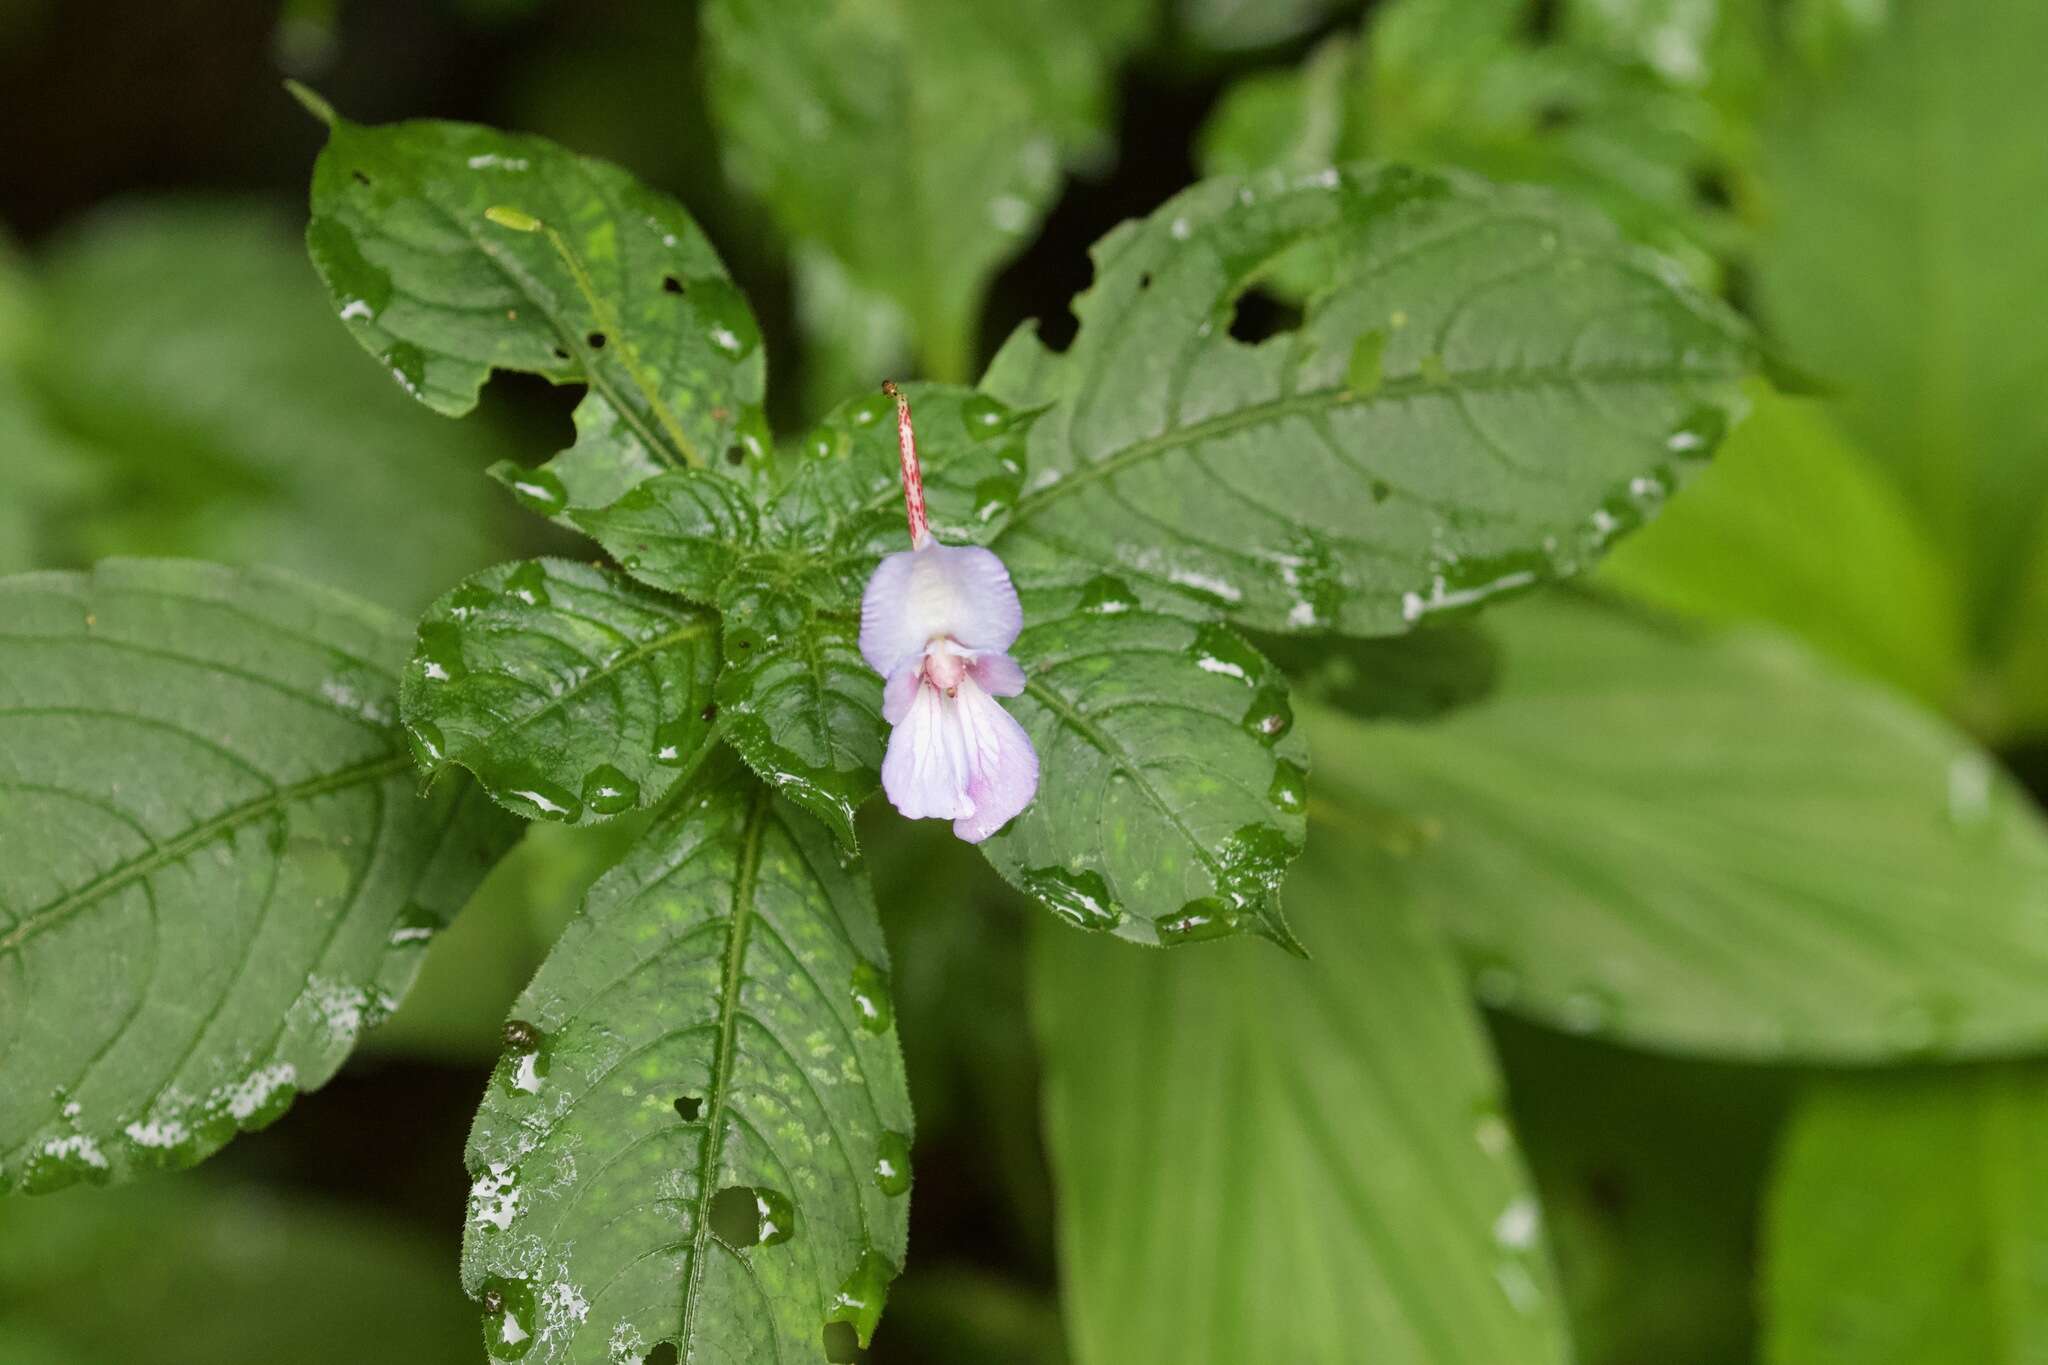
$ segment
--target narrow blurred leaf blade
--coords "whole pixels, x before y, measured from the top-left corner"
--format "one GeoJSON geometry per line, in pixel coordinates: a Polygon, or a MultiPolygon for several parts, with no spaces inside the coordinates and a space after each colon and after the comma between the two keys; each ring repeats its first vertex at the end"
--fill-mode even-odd
{"type": "Polygon", "coordinates": [[[1240,942],[1162,956],[1042,926],[1034,960],[1035,1007],[1046,1064],[1046,1126],[1058,1193],[1063,1296],[1077,1365],[1163,1359],[1202,1365],[1258,1360],[1363,1360],[1434,1365],[1564,1362],[1569,1355],[1536,1205],[1503,1114],[1500,1084],[1450,951],[1404,894],[1396,860],[1335,828],[1319,826],[1287,890],[1311,963],[1240,942]]]}

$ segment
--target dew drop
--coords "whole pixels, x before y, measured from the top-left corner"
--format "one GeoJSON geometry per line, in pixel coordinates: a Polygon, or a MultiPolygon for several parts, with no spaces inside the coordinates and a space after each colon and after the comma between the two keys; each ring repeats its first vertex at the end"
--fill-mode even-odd
{"type": "Polygon", "coordinates": [[[881,1034],[889,1029],[893,1021],[893,1005],[886,978],[881,969],[872,963],[863,960],[857,963],[853,971],[850,986],[851,998],[858,1019],[863,1029],[872,1034],[881,1034]]]}
{"type": "Polygon", "coordinates": [[[906,1135],[893,1131],[885,1131],[878,1140],[875,1172],[878,1186],[884,1194],[893,1197],[900,1196],[908,1191],[911,1181],[909,1161],[910,1145],[906,1135]]]}
{"type": "Polygon", "coordinates": [[[714,348],[734,361],[745,359],[759,347],[761,338],[758,325],[744,298],[731,282],[715,277],[707,277],[688,282],[687,305],[704,325],[706,336],[714,348]]]}
{"type": "Polygon", "coordinates": [[[537,561],[528,561],[515,567],[504,580],[504,590],[507,595],[530,607],[546,607],[551,601],[547,588],[547,576],[543,565],[537,561]]]}
{"type": "Polygon", "coordinates": [[[1281,759],[1276,762],[1274,775],[1268,793],[1269,799],[1276,808],[1287,814],[1298,814],[1305,810],[1307,802],[1306,774],[1300,766],[1287,759],[1281,759]]]}
{"type": "Polygon", "coordinates": [[[1728,422],[1727,414],[1719,407],[1703,404],[1690,410],[1668,437],[1665,445],[1672,453],[1694,458],[1704,458],[1711,455],[1726,433],[1728,422]]]}
{"type": "Polygon", "coordinates": [[[1052,866],[1027,871],[1021,879],[1021,890],[1044,905],[1062,920],[1078,928],[1093,931],[1108,931],[1123,922],[1125,915],[1101,874],[1093,870],[1074,871],[1064,867],[1052,866]]]}
{"type": "Polygon", "coordinates": [[[1252,646],[1228,627],[1213,622],[1199,627],[1187,653],[1204,671],[1232,678],[1254,687],[1266,671],[1265,661],[1252,646]]]}
{"type": "Polygon", "coordinates": [[[409,723],[406,727],[409,744],[416,763],[422,767],[431,768],[439,766],[446,758],[445,738],[437,725],[430,721],[421,720],[409,723]]]}
{"type": "Polygon", "coordinates": [[[1604,993],[1592,988],[1582,988],[1568,993],[1560,1002],[1558,1008],[1558,1021],[1563,1028],[1572,1033],[1591,1034],[1604,1030],[1611,1021],[1612,1003],[1604,993]]]}
{"type": "Polygon", "coordinates": [[[430,682],[454,682],[466,676],[469,670],[463,655],[461,631],[452,622],[428,621],[421,624],[418,632],[417,659],[423,675],[430,682]]]}
{"type": "Polygon", "coordinates": [[[383,359],[402,388],[410,395],[417,397],[424,386],[426,369],[426,356],[417,346],[409,342],[399,342],[391,347],[384,355],[383,359]]]}
{"type": "Polygon", "coordinates": [[[1289,732],[1293,723],[1293,714],[1285,688],[1279,684],[1269,684],[1259,687],[1241,721],[1244,730],[1269,745],[1275,744],[1289,732]]]}
{"type": "Polygon", "coordinates": [[[620,769],[610,764],[600,764],[585,775],[582,786],[582,800],[589,809],[600,814],[615,815],[635,809],[639,802],[640,791],[637,783],[620,769]]]}
{"type": "Polygon", "coordinates": [[[536,1328],[535,1297],[531,1286],[527,1281],[492,1275],[484,1280],[481,1301],[484,1309],[483,1334],[487,1352],[496,1360],[516,1360],[524,1357],[534,1345],[536,1328]]]}
{"type": "Polygon", "coordinates": [[[854,1270],[835,1292],[828,1305],[827,1325],[839,1324],[851,1327],[855,1346],[866,1347],[883,1310],[889,1283],[895,1271],[871,1248],[865,1249],[854,1270]]]}
{"type": "Polygon", "coordinates": [[[1090,579],[1082,586],[1079,607],[1081,611],[1093,614],[1112,615],[1122,614],[1135,609],[1139,605],[1136,593],[1122,580],[1106,573],[1090,579]]]}
{"type": "Polygon", "coordinates": [[[881,421],[889,406],[887,399],[880,395],[869,395],[854,402],[848,407],[846,415],[848,421],[855,427],[870,427],[881,421]]]}
{"type": "Polygon", "coordinates": [[[489,610],[498,605],[499,597],[481,582],[469,581],[460,585],[450,593],[448,600],[450,613],[459,620],[465,620],[478,613],[489,610]]]}
{"type": "Polygon", "coordinates": [[[561,785],[530,775],[497,775],[498,780],[490,784],[501,799],[514,806],[518,812],[532,818],[568,824],[574,824],[584,812],[581,797],[561,785]]]}
{"type": "Polygon", "coordinates": [[[657,726],[654,736],[654,761],[667,767],[681,767],[688,761],[696,741],[697,727],[686,719],[675,719],[657,726]]]}
{"type": "Polygon", "coordinates": [[[1237,932],[1240,926],[1239,910],[1223,898],[1212,896],[1188,901],[1175,916],[1158,921],[1156,927],[1162,944],[1175,945],[1223,937],[1237,932]]]}
{"type": "Polygon", "coordinates": [[[568,504],[568,491],[558,476],[544,468],[525,469],[503,463],[492,470],[522,506],[544,517],[551,517],[560,513],[568,504]]]}
{"type": "Polygon", "coordinates": [[[845,453],[846,445],[844,434],[834,428],[822,426],[814,429],[801,439],[801,448],[808,457],[817,460],[826,460],[845,453]]]}
{"type": "Polygon", "coordinates": [[[974,491],[974,514],[978,522],[986,524],[1006,515],[1013,509],[1019,493],[1019,484],[1016,479],[1004,476],[992,476],[977,482],[974,491]]]}
{"type": "Polygon", "coordinates": [[[990,396],[977,394],[964,401],[961,408],[962,421],[969,435],[978,439],[999,433],[1007,429],[1013,418],[1012,411],[990,396]]]}

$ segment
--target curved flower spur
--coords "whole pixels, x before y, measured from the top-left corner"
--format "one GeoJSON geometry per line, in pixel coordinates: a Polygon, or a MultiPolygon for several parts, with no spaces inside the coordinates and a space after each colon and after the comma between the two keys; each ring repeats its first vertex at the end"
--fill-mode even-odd
{"type": "Polygon", "coordinates": [[[943,545],[933,538],[928,524],[909,401],[893,382],[882,385],[897,405],[902,480],[912,549],[890,555],[877,567],[864,592],[859,646],[866,662],[885,678],[883,716],[892,729],[881,773],[890,801],[905,818],[951,818],[957,836],[978,844],[1023,810],[1036,794],[1039,761],[1027,734],[994,698],[1019,694],[1026,685],[1022,668],[1006,653],[1021,631],[1023,611],[1001,559],[985,547],[943,545]]]}

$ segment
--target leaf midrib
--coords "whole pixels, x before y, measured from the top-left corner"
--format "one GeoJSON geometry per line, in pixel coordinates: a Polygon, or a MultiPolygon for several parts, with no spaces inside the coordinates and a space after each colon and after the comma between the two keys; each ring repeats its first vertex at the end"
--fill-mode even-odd
{"type": "Polygon", "coordinates": [[[1009,525],[1019,527],[1039,509],[1080,488],[1105,479],[1130,466],[1208,440],[1292,416],[1317,414],[1436,394],[1447,396],[1545,386],[1572,386],[1588,383],[1729,380],[1740,376],[1735,367],[1692,367],[1662,365],[1637,367],[1619,366],[1580,370],[1552,367],[1464,371],[1437,382],[1417,375],[1388,379],[1368,395],[1345,389],[1325,389],[1262,400],[1204,420],[1142,439],[1069,471],[1057,481],[1019,499],[1009,525]]]}
{"type": "Polygon", "coordinates": [[[723,1152],[723,1119],[731,1089],[731,1068],[740,1014],[739,990],[753,913],[752,906],[770,797],[767,787],[755,783],[752,805],[747,813],[734,878],[732,914],[724,956],[719,1011],[719,1035],[711,1066],[710,1105],[705,1121],[705,1138],[698,1168],[689,1275],[683,1289],[679,1347],[686,1362],[693,1359],[696,1317],[710,1236],[709,1208],[713,1194],[712,1184],[723,1152]]]}
{"type": "Polygon", "coordinates": [[[115,891],[179,861],[222,836],[295,803],[403,773],[410,764],[405,754],[388,755],[280,788],[209,818],[168,842],[155,845],[148,853],[124,862],[43,907],[30,912],[0,940],[0,954],[11,952],[56,924],[115,891]]]}

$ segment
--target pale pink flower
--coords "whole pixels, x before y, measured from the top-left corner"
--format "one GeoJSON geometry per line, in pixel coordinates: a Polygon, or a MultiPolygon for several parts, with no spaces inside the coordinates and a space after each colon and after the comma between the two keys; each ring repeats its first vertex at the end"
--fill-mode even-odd
{"type": "Polygon", "coordinates": [[[897,403],[903,477],[912,548],[889,556],[878,566],[863,595],[860,647],[866,662],[885,678],[883,716],[893,728],[881,771],[885,791],[899,812],[909,818],[951,818],[957,836],[978,844],[1024,809],[1037,791],[1038,760],[1027,734],[994,698],[1019,694],[1026,684],[1021,667],[1006,653],[1021,631],[1023,612],[1002,560],[986,548],[941,545],[931,535],[926,519],[908,402],[892,384],[887,387],[897,403]]]}

